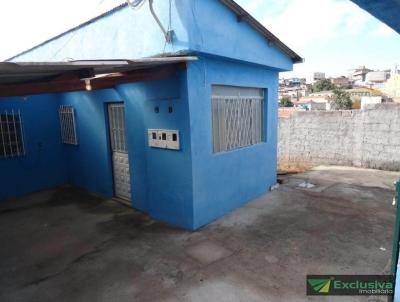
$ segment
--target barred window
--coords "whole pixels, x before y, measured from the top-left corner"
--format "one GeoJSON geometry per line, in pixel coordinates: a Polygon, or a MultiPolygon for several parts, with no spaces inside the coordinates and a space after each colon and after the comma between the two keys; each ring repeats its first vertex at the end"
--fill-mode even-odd
{"type": "Polygon", "coordinates": [[[75,119],[74,108],[71,106],[66,106],[62,105],[64,106],[60,106],[59,111],[60,122],[61,132],[62,142],[65,144],[77,145],[78,144],[77,140],[76,129],[75,119]]]}
{"type": "Polygon", "coordinates": [[[213,85],[212,90],[212,105],[213,139],[213,149],[214,153],[232,150],[260,143],[264,141],[264,89],[241,87],[213,85]]]}
{"type": "Polygon", "coordinates": [[[25,154],[24,142],[23,129],[23,123],[21,114],[19,110],[17,111],[12,110],[8,111],[0,112],[0,158],[5,158],[21,156],[25,154]]]}

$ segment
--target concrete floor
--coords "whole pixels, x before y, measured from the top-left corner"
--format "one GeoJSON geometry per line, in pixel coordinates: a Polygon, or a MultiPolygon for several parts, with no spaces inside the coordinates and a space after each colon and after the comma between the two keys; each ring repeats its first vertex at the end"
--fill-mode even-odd
{"type": "Polygon", "coordinates": [[[347,168],[320,167],[313,171],[286,177],[288,182],[275,191],[265,195],[195,233],[186,232],[154,221],[113,201],[106,201],[73,188],[66,188],[34,194],[0,205],[0,301],[144,301],[247,301],[387,301],[382,298],[374,299],[363,297],[305,297],[306,274],[379,274],[388,272],[392,241],[392,230],[395,217],[392,202],[394,194],[392,182],[400,175],[395,173],[347,168]],[[305,180],[317,185],[311,189],[302,189],[297,186],[305,180]]]}

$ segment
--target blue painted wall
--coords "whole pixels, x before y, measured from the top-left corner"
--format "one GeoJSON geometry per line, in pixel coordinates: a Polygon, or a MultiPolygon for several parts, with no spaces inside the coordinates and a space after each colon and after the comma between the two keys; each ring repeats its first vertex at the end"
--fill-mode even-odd
{"type": "Polygon", "coordinates": [[[192,51],[219,56],[231,59],[254,63],[282,70],[292,70],[293,63],[291,59],[273,46],[268,44],[266,38],[256,31],[246,22],[238,22],[236,14],[228,8],[223,5],[219,0],[193,0],[189,1],[183,0],[185,3],[178,7],[179,14],[184,24],[188,30],[188,39],[189,50],[192,51]]]}
{"type": "Polygon", "coordinates": [[[276,183],[277,133],[277,100],[278,72],[253,65],[236,63],[210,58],[203,58],[199,61],[190,63],[188,71],[189,102],[190,114],[193,171],[194,227],[197,228],[221,216],[229,211],[266,192],[270,186],[276,183]],[[266,89],[265,124],[266,141],[261,144],[221,153],[213,153],[212,140],[211,89],[211,85],[224,85],[253,87],[266,89]]]}
{"type": "Polygon", "coordinates": [[[0,98],[0,112],[7,110],[20,110],[24,123],[25,145],[26,155],[14,158],[0,158],[0,201],[13,197],[20,196],[24,194],[54,187],[64,184],[66,181],[66,168],[64,158],[64,150],[61,141],[58,113],[58,109],[59,101],[56,95],[40,95],[36,96],[30,96],[25,99],[20,97],[0,98]]]}
{"type": "MultiPolygon", "coordinates": [[[[143,57],[170,51],[187,51],[198,55],[201,60],[189,63],[187,70],[182,70],[174,77],[163,80],[120,85],[112,89],[90,92],[65,93],[54,96],[39,96],[31,99],[51,106],[25,107],[30,124],[34,125],[33,116],[44,116],[39,125],[27,135],[31,141],[27,161],[33,162],[39,152],[34,150],[35,143],[38,139],[46,141],[44,146],[51,146],[57,151],[49,155],[51,162],[57,160],[57,168],[39,167],[32,170],[31,179],[36,172],[40,176],[30,184],[28,174],[23,176],[28,181],[18,185],[18,176],[25,173],[24,169],[15,170],[15,175],[8,180],[12,185],[4,196],[12,196],[18,194],[18,186],[23,186],[21,193],[42,189],[67,182],[107,197],[113,196],[113,187],[111,157],[107,120],[107,102],[125,102],[126,120],[132,188],[133,206],[162,221],[189,229],[195,229],[206,224],[265,192],[276,182],[277,108],[278,71],[292,69],[292,61],[274,47],[269,45],[264,37],[254,30],[245,22],[237,22],[235,14],[217,0],[173,0],[171,8],[171,26],[175,33],[174,45],[166,45],[159,29],[145,7],[138,11],[122,7],[74,32],[62,36],[17,58],[18,61],[41,61],[62,60],[67,57],[78,59],[114,59],[143,57]],[[227,85],[264,88],[266,92],[265,121],[266,142],[257,145],[223,153],[213,154],[212,147],[211,85],[227,85]],[[60,145],[57,109],[59,104],[75,106],[79,146],[60,145]],[[179,151],[148,148],[147,133],[148,128],[176,129],[180,131],[181,147],[179,151]],[[153,110],[156,106],[160,108],[159,114],[153,110]],[[169,106],[173,107],[173,113],[168,113],[169,106]]],[[[156,9],[163,23],[169,23],[168,1],[156,1],[156,9]]],[[[7,178],[7,173],[1,172],[16,168],[17,162],[8,161],[0,165],[0,177],[7,178]]],[[[6,99],[0,106],[19,104],[17,99],[6,99]]]]}
{"type": "Polygon", "coordinates": [[[72,105],[75,109],[75,114],[77,131],[78,145],[64,145],[66,165],[67,169],[67,181],[71,184],[85,189],[98,194],[104,197],[113,197],[113,191],[112,168],[111,164],[110,149],[107,122],[107,115],[106,102],[119,102],[123,100],[114,89],[109,89],[90,92],[76,92],[60,94],[59,97],[61,105],[72,105]]]}
{"type": "Polygon", "coordinates": [[[169,9],[169,1],[158,0],[154,2],[156,12],[165,27],[171,22],[171,28],[174,32],[174,44],[167,44],[160,29],[151,15],[147,4],[139,10],[133,10],[128,7],[124,6],[101,18],[55,39],[30,51],[15,57],[12,61],[64,61],[67,57],[77,60],[92,59],[132,59],[182,51],[190,53],[195,52],[216,55],[237,60],[251,62],[282,70],[292,70],[292,60],[276,48],[268,43],[264,37],[245,22],[238,22],[235,14],[218,0],[171,0],[171,9],[169,9]]]}
{"type": "Polygon", "coordinates": [[[183,70],[170,79],[120,85],[115,88],[90,92],[74,92],[55,95],[30,97],[27,102],[17,98],[9,98],[0,103],[2,108],[10,107],[23,109],[27,130],[26,135],[28,143],[26,162],[35,162],[35,158],[40,158],[39,164],[27,173],[24,166],[18,167],[20,160],[5,160],[0,162],[4,167],[1,177],[7,180],[7,192],[3,193],[3,198],[43,189],[65,183],[69,183],[108,198],[113,196],[113,183],[107,112],[107,103],[124,102],[126,109],[126,122],[132,184],[133,206],[157,219],[188,229],[196,229],[265,192],[276,182],[276,148],[278,71],[253,64],[246,64],[203,55],[198,61],[190,63],[187,70],[183,70]],[[257,145],[228,152],[213,154],[212,147],[211,85],[227,85],[264,88],[266,92],[265,121],[266,142],[257,145]],[[181,151],[157,149],[148,147],[147,132],[149,128],[175,129],[181,132],[181,151]],[[57,110],[59,105],[71,105],[75,107],[78,146],[62,145],[57,110]],[[36,149],[38,141],[42,143],[44,151],[36,149]],[[155,113],[155,107],[159,107],[160,113],[155,113]],[[169,107],[173,107],[173,113],[168,112],[169,107]],[[39,124],[34,119],[41,116],[39,124]],[[8,177],[11,170],[14,177],[8,177]]]}
{"type": "MultiPolygon", "coordinates": [[[[66,58],[71,58],[76,60],[111,59],[131,59],[151,56],[165,52],[177,52],[188,48],[188,42],[187,31],[183,25],[175,7],[181,1],[188,1],[186,0],[179,0],[177,1],[172,1],[171,14],[171,24],[175,33],[175,41],[173,45],[166,44],[163,34],[151,15],[147,4],[139,10],[133,10],[126,6],[122,6],[103,17],[76,30],[71,31],[14,58],[13,61],[65,61],[66,58]]],[[[169,1],[159,0],[154,3],[155,10],[160,19],[163,24],[169,24],[169,1]]]]}
{"type": "Polygon", "coordinates": [[[2,200],[68,183],[107,198],[113,197],[113,179],[108,124],[107,103],[124,102],[126,110],[126,125],[132,185],[133,207],[143,211],[155,218],[183,228],[193,229],[192,169],[186,71],[182,70],[174,78],[121,85],[113,89],[101,90],[90,92],[74,92],[49,95],[30,96],[26,101],[21,98],[0,98],[0,111],[20,109],[24,119],[26,143],[26,156],[18,158],[0,160],[0,180],[2,184],[0,192],[0,200],[2,200]],[[181,151],[163,150],[148,147],[147,132],[149,128],[175,129],[180,131],[181,151]],[[60,105],[72,105],[75,109],[78,146],[61,144],[58,109],[60,105]],[[159,107],[160,113],[155,113],[155,107],[159,107]],[[173,107],[173,113],[168,112],[169,107],[173,107]]]}
{"type": "Polygon", "coordinates": [[[72,184],[105,197],[113,197],[113,186],[111,156],[108,128],[107,103],[120,102],[125,103],[127,139],[129,151],[133,207],[149,214],[153,217],[171,224],[191,229],[193,225],[192,181],[191,176],[191,156],[188,107],[185,71],[182,75],[170,79],[127,84],[118,86],[114,89],[86,92],[65,93],[60,95],[61,104],[74,106],[76,114],[76,121],[79,146],[65,145],[65,154],[67,169],[68,182],[72,184]],[[176,129],[180,131],[181,139],[181,151],[156,149],[148,147],[147,132],[148,128],[176,129]],[[173,107],[173,113],[168,113],[168,107],[173,107]],[[160,113],[155,113],[155,107],[159,107],[160,113]]]}
{"type": "Polygon", "coordinates": [[[133,206],[149,214],[153,217],[171,224],[189,229],[193,229],[192,169],[188,102],[187,97],[186,72],[182,71],[180,76],[167,80],[129,84],[118,86],[117,90],[126,102],[126,108],[129,154],[131,166],[133,201],[133,206]],[[180,130],[181,151],[167,150],[148,147],[147,132],[151,128],[180,130]],[[173,107],[173,113],[168,113],[168,107],[173,107]],[[155,107],[159,107],[160,113],[155,112],[155,107]]]}

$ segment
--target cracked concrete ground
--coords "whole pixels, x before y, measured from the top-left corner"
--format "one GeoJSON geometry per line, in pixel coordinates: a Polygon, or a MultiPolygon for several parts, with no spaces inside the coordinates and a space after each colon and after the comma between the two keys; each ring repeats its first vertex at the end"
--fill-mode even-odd
{"type": "Polygon", "coordinates": [[[0,301],[202,301],[387,301],[382,298],[354,297],[305,297],[305,274],[382,274],[388,272],[395,216],[392,200],[394,195],[393,184],[400,174],[389,172],[338,167],[320,167],[312,171],[287,177],[287,183],[196,232],[191,233],[156,222],[144,215],[110,200],[104,200],[73,188],[65,188],[32,194],[0,205],[0,301]],[[305,189],[297,186],[305,181],[315,184],[315,188],[305,189]]]}

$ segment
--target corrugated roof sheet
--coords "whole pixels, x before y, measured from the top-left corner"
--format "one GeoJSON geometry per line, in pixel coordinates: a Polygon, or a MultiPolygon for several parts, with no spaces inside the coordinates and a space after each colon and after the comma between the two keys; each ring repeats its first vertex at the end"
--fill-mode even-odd
{"type": "Polygon", "coordinates": [[[159,57],[147,58],[136,60],[128,60],[124,59],[118,60],[91,60],[64,62],[20,62],[16,63],[8,62],[0,62],[0,84],[12,84],[33,81],[55,77],[67,72],[86,70],[92,70],[96,75],[103,74],[108,74],[126,72],[141,69],[149,69],[161,66],[188,62],[190,61],[197,60],[197,57],[189,56],[182,56],[178,57],[159,57]]]}

